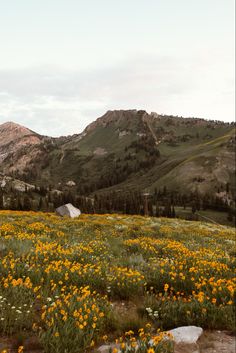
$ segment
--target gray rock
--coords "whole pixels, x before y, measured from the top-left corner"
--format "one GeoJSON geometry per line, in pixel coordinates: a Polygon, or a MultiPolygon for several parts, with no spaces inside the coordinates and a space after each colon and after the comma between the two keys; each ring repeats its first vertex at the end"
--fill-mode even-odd
{"type": "Polygon", "coordinates": [[[111,351],[115,348],[119,349],[119,345],[115,344],[110,344],[112,345],[103,345],[101,346],[96,350],[100,353],[110,353],[110,351],[111,351]]]}
{"type": "Polygon", "coordinates": [[[63,205],[59,207],[54,211],[58,214],[58,215],[62,217],[67,216],[71,218],[79,217],[81,215],[81,211],[75,207],[71,204],[70,203],[68,204],[63,205]]]}
{"type": "Polygon", "coordinates": [[[109,353],[110,347],[110,345],[103,345],[101,346],[96,350],[100,353],[109,353]]]}
{"type": "Polygon", "coordinates": [[[174,340],[177,344],[180,343],[191,344],[195,344],[199,338],[202,334],[203,333],[203,329],[201,327],[191,326],[183,326],[169,331],[173,336],[174,340]]]}

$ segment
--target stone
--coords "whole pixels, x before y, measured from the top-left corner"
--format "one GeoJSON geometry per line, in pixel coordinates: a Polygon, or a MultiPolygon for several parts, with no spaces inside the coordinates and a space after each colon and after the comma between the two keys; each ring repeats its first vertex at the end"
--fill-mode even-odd
{"type": "Polygon", "coordinates": [[[70,180],[65,184],[70,187],[75,186],[76,186],[76,183],[72,180],[70,180]]]}
{"type": "Polygon", "coordinates": [[[119,345],[115,344],[110,344],[112,345],[103,345],[101,346],[96,350],[100,353],[109,353],[115,348],[117,348],[119,351],[119,345]]]}
{"type": "Polygon", "coordinates": [[[63,205],[57,208],[55,211],[58,215],[62,217],[67,216],[71,218],[79,217],[81,215],[81,211],[72,205],[73,204],[68,203],[68,204],[63,205]]]}
{"type": "Polygon", "coordinates": [[[110,345],[103,345],[101,346],[96,350],[100,353],[109,353],[110,347],[110,345]]]}
{"type": "Polygon", "coordinates": [[[201,327],[191,326],[183,326],[169,331],[173,336],[174,341],[178,344],[179,343],[191,344],[195,344],[199,338],[202,334],[203,333],[203,329],[201,327]]]}

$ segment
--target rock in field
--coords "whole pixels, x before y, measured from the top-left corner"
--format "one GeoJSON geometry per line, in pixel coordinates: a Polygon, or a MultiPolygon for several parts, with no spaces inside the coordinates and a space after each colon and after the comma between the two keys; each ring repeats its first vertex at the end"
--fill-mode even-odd
{"type": "Polygon", "coordinates": [[[63,205],[57,208],[55,211],[58,215],[62,217],[67,216],[71,218],[79,217],[81,215],[81,211],[72,205],[73,204],[68,203],[68,204],[63,205]]]}
{"type": "Polygon", "coordinates": [[[184,326],[169,331],[173,336],[174,340],[177,344],[181,343],[188,344],[195,344],[199,338],[202,334],[203,333],[203,329],[201,327],[191,326],[184,326]]]}

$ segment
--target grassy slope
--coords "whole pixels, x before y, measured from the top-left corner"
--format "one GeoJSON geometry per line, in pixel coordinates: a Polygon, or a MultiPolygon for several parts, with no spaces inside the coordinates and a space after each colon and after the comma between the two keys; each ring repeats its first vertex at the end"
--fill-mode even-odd
{"type": "MultiPolygon", "coordinates": [[[[230,127],[222,128],[222,127],[215,130],[203,128],[201,126],[200,130],[195,128],[195,132],[199,132],[200,137],[187,142],[182,142],[173,147],[168,142],[162,142],[158,147],[162,157],[160,164],[155,165],[150,171],[145,172],[141,171],[138,175],[138,182],[141,189],[147,188],[152,191],[155,187],[159,188],[165,185],[169,188],[172,189],[180,188],[194,191],[194,188],[201,188],[201,185],[195,184],[191,181],[195,177],[200,176],[205,173],[207,178],[211,179],[215,167],[217,163],[217,158],[219,155],[228,154],[226,144],[229,139],[235,134],[235,130],[230,127]],[[205,136],[207,132],[212,132],[213,137],[210,141],[206,141],[201,134],[205,136]],[[202,167],[204,169],[200,171],[202,167]]],[[[137,183],[137,176],[132,176],[126,181],[119,185],[119,189],[135,188],[137,183]]],[[[202,190],[214,191],[214,188],[217,183],[210,183],[208,179],[206,185],[202,190]]],[[[191,132],[191,129],[184,127],[178,127],[175,135],[191,132]]],[[[234,187],[235,181],[233,178],[233,170],[227,172],[225,183],[227,181],[231,181],[234,187]]],[[[234,165],[234,155],[232,151],[229,156],[230,167],[234,165]]],[[[112,187],[114,190],[116,187],[112,187]]]]}
{"type": "MultiPolygon", "coordinates": [[[[135,149],[125,150],[131,143],[139,139],[138,133],[147,133],[152,139],[155,135],[156,141],[161,141],[158,146],[161,156],[149,170],[142,169],[128,176],[123,183],[113,186],[110,190],[119,189],[148,189],[152,191],[155,187],[159,188],[165,185],[169,188],[174,189],[180,188],[184,191],[195,190],[214,192],[216,185],[230,181],[231,187],[235,190],[235,182],[233,170],[229,170],[234,164],[234,154],[227,149],[227,142],[234,133],[234,129],[230,125],[192,119],[183,119],[176,117],[145,115],[145,120],[142,112],[127,111],[109,112],[91,128],[86,130],[84,137],[76,136],[55,140],[53,147],[43,152],[39,162],[33,159],[29,169],[38,169],[38,174],[35,181],[39,183],[48,184],[49,182],[55,186],[60,182],[65,183],[69,180],[73,180],[78,184],[87,182],[93,184],[108,172],[112,175],[116,173],[115,161],[121,158],[121,167],[125,166],[127,162],[125,158],[129,153],[135,153],[135,149]],[[205,174],[206,181],[202,183],[192,182],[194,178],[205,174]],[[106,154],[102,155],[93,154],[98,148],[102,148],[106,154]],[[119,137],[119,132],[128,132],[126,136],[119,137]]],[[[131,166],[133,166],[146,158],[144,150],[140,150],[135,156],[137,161],[128,161],[131,166]]],[[[6,161],[6,168],[10,165],[12,161],[6,161]]],[[[43,142],[41,147],[43,151],[43,142]]]]}
{"type": "MultiPolygon", "coordinates": [[[[220,224],[228,226],[234,227],[234,222],[227,219],[228,215],[226,212],[222,212],[213,210],[201,210],[196,212],[196,215],[199,221],[204,221],[215,224],[220,224]]],[[[192,210],[189,206],[184,209],[183,207],[175,207],[176,216],[181,218],[184,219],[188,219],[188,217],[192,217],[192,210]]]]}

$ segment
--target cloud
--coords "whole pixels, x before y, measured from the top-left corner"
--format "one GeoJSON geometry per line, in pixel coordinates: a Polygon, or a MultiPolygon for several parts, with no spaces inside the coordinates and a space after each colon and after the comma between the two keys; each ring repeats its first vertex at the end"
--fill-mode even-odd
{"type": "Polygon", "coordinates": [[[190,56],[181,56],[173,58],[143,55],[138,54],[134,57],[117,65],[90,71],[65,70],[51,67],[39,67],[24,69],[0,71],[0,123],[9,120],[20,123],[40,133],[55,136],[81,132],[87,124],[103,114],[109,109],[143,109],[165,113],[187,116],[196,116],[224,120],[233,120],[234,84],[230,58],[217,57],[212,63],[212,55],[206,52],[202,55],[190,56]]]}

